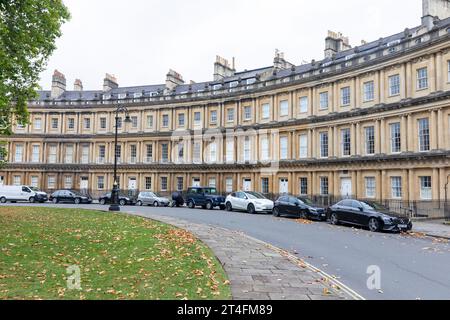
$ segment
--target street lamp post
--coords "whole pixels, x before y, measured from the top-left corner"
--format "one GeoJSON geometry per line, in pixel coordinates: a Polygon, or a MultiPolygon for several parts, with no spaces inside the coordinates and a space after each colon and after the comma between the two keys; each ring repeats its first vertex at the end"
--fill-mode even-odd
{"type": "Polygon", "coordinates": [[[120,106],[116,109],[115,124],[115,132],[114,155],[114,181],[113,188],[111,194],[111,204],[108,211],[113,211],[117,212],[120,211],[119,198],[119,189],[117,175],[117,158],[118,136],[118,131],[119,113],[124,112],[125,114],[125,124],[130,123],[131,121],[128,109],[124,106],[120,106]]]}
{"type": "Polygon", "coordinates": [[[447,209],[448,203],[447,205],[448,199],[448,187],[450,183],[449,179],[450,177],[450,173],[447,177],[445,187],[445,195],[444,212],[445,216],[446,214],[446,219],[450,219],[450,217],[447,216],[447,209]]]}

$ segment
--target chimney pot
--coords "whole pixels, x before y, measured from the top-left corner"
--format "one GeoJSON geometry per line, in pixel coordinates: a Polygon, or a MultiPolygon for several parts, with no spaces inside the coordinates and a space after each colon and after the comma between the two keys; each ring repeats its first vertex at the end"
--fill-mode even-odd
{"type": "Polygon", "coordinates": [[[80,79],[76,79],[74,83],[74,91],[83,91],[83,85],[81,80],[80,79]]]}
{"type": "Polygon", "coordinates": [[[56,99],[54,98],[58,98],[63,95],[63,94],[66,90],[66,79],[64,75],[65,74],[63,74],[57,70],[55,70],[52,79],[52,81],[51,98],[56,99]]]}
{"type": "Polygon", "coordinates": [[[227,77],[235,76],[234,75],[236,71],[235,68],[235,58],[233,57],[231,66],[228,60],[222,57],[217,55],[216,57],[216,61],[214,65],[214,81],[220,81],[227,77]]]}
{"type": "Polygon", "coordinates": [[[110,91],[119,87],[118,83],[117,78],[113,75],[106,73],[104,80],[103,91],[106,92],[110,91]]]}

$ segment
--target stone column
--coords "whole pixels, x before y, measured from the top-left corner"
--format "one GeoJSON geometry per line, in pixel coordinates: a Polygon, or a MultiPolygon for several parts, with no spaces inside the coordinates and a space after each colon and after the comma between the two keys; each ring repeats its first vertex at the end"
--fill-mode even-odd
{"type": "Polygon", "coordinates": [[[446,138],[445,140],[446,135],[444,121],[443,112],[441,107],[437,111],[437,149],[442,150],[443,150],[447,147],[445,146],[446,138]]]}
{"type": "Polygon", "coordinates": [[[377,136],[377,139],[380,145],[380,152],[381,154],[385,154],[387,153],[389,140],[387,139],[386,138],[386,121],[383,117],[380,121],[380,133],[378,138],[377,136]]]}
{"type": "Polygon", "coordinates": [[[339,156],[340,149],[339,148],[339,131],[336,125],[333,129],[334,134],[333,135],[334,139],[333,144],[334,142],[334,157],[338,158],[339,156]]]}
{"type": "Polygon", "coordinates": [[[352,123],[351,126],[350,134],[351,144],[351,150],[350,155],[356,155],[356,124],[352,123]]]}
{"type": "Polygon", "coordinates": [[[408,188],[409,186],[409,201],[419,200],[416,197],[415,183],[414,175],[414,171],[413,169],[409,169],[408,172],[408,181],[402,183],[404,184],[402,186],[404,190],[404,188],[408,188]]]}
{"type": "Polygon", "coordinates": [[[407,116],[407,151],[409,152],[413,152],[414,150],[414,134],[413,125],[412,116],[413,115],[409,114],[407,116]]]}
{"type": "Polygon", "coordinates": [[[290,94],[290,119],[294,119],[296,118],[295,113],[295,91],[291,91],[290,94]]]}
{"type": "MultiPolygon", "coordinates": [[[[364,142],[364,138],[362,139],[360,138],[365,136],[361,134],[361,126],[360,122],[357,122],[355,126],[355,138],[354,136],[355,142],[355,148],[353,151],[355,155],[359,156],[365,154],[365,152],[362,152],[362,146],[364,145],[363,140],[364,142]]],[[[353,139],[353,133],[352,135],[352,141],[353,139]]]]}
{"type": "Polygon", "coordinates": [[[312,139],[313,133],[313,129],[309,129],[308,132],[308,158],[312,158],[314,157],[313,154],[312,139]]]}
{"type": "Polygon", "coordinates": [[[436,75],[436,91],[442,91],[444,82],[445,82],[443,74],[444,76],[443,70],[446,70],[443,64],[443,54],[442,52],[438,52],[436,55],[436,69],[435,67],[436,75]]]}
{"type": "Polygon", "coordinates": [[[379,84],[377,84],[379,91],[379,103],[385,103],[385,92],[386,88],[385,81],[385,72],[383,68],[380,72],[379,84]]]}
{"type": "Polygon", "coordinates": [[[401,118],[401,122],[400,126],[401,130],[401,152],[407,152],[408,150],[407,131],[407,115],[402,115],[401,118]]]}
{"type": "Polygon", "coordinates": [[[429,74],[430,79],[429,80],[430,92],[432,93],[436,91],[437,80],[436,67],[436,56],[437,55],[433,54],[431,56],[431,66],[429,74]]]}
{"type": "Polygon", "coordinates": [[[406,99],[407,95],[407,91],[406,78],[407,74],[406,73],[406,66],[404,62],[401,66],[400,77],[400,86],[401,88],[400,92],[402,101],[404,99],[406,99]]]}
{"type": "Polygon", "coordinates": [[[406,67],[406,98],[412,98],[413,94],[413,83],[412,66],[411,62],[407,62],[406,67]]]}

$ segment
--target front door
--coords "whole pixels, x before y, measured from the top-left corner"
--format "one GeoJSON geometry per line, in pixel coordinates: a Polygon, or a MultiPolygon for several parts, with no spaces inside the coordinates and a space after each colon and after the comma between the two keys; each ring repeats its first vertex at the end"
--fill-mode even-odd
{"type": "Polygon", "coordinates": [[[128,186],[128,190],[131,191],[136,191],[137,189],[137,182],[136,178],[129,178],[128,186]]]}
{"type": "Polygon", "coordinates": [[[351,178],[342,178],[341,181],[341,196],[344,198],[351,198],[352,196],[352,182],[351,178]]]}
{"type": "Polygon", "coordinates": [[[251,179],[244,179],[243,182],[243,191],[247,192],[251,191],[252,187],[252,183],[251,179]]]}
{"type": "Polygon", "coordinates": [[[80,189],[83,190],[87,190],[89,187],[89,181],[87,177],[81,177],[80,185],[80,189]]]}
{"type": "Polygon", "coordinates": [[[192,181],[192,187],[200,187],[200,179],[198,178],[193,178],[192,181]]]}
{"type": "Polygon", "coordinates": [[[288,179],[280,179],[279,189],[279,193],[282,194],[288,194],[289,190],[288,183],[288,179]]]}

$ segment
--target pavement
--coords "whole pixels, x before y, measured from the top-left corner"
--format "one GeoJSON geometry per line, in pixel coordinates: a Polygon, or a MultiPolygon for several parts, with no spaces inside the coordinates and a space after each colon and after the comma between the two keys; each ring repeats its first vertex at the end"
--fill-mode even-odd
{"type": "Polygon", "coordinates": [[[221,263],[229,278],[233,299],[238,300],[340,300],[359,298],[352,293],[342,288],[340,284],[330,277],[311,267],[299,259],[290,259],[288,254],[269,245],[240,233],[209,225],[192,223],[179,219],[156,215],[139,214],[139,216],[156,220],[184,229],[192,233],[212,250],[221,263]]]}
{"type": "MultiPolygon", "coordinates": [[[[158,216],[210,227],[225,229],[233,233],[241,234],[284,251],[283,256],[294,257],[310,265],[320,269],[324,273],[318,273],[319,278],[325,273],[367,300],[433,300],[450,300],[450,274],[448,267],[450,263],[450,245],[448,240],[426,236],[417,232],[409,234],[373,233],[365,229],[345,226],[333,226],[324,222],[307,222],[291,218],[276,218],[271,215],[262,214],[252,215],[242,212],[229,212],[217,210],[208,210],[180,208],[124,207],[123,212],[153,218],[158,216]],[[378,270],[379,286],[370,285],[374,270],[378,270]]],[[[97,205],[71,205],[61,204],[57,207],[82,208],[97,210],[104,210],[108,207],[97,205]]],[[[230,250],[228,260],[232,260],[233,254],[239,254],[234,250],[230,250]]],[[[18,206],[36,206],[28,204],[14,204],[18,206]]],[[[51,203],[37,206],[56,206],[51,203]]],[[[250,278],[243,278],[243,283],[250,278]]],[[[262,279],[254,278],[257,282],[262,279]]],[[[222,242],[228,238],[221,238],[222,242]]]]}
{"type": "Polygon", "coordinates": [[[437,221],[423,222],[415,221],[414,224],[413,232],[421,233],[428,236],[450,240],[450,224],[443,224],[446,222],[443,220],[435,220],[437,221]]]}

